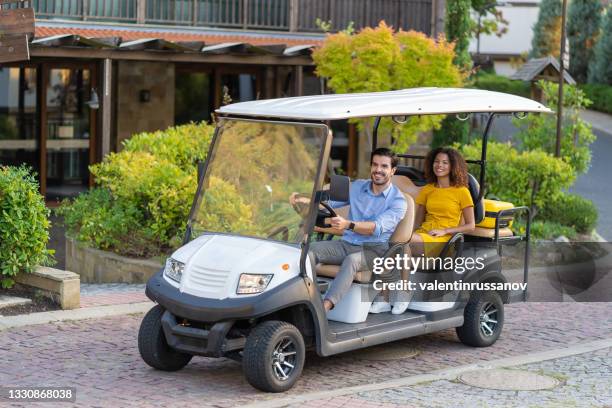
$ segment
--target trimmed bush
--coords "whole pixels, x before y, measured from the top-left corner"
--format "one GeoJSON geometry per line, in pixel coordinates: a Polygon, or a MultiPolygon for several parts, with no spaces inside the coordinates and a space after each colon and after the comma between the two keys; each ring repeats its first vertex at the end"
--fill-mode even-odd
{"type": "MultiPolygon", "coordinates": [[[[552,240],[560,236],[564,236],[570,239],[575,239],[577,235],[576,231],[571,227],[554,222],[538,220],[537,219],[532,221],[530,228],[530,234],[532,239],[541,240],[552,240]]],[[[516,232],[523,234],[525,233],[525,223],[515,223],[512,229],[516,232]]]]}
{"type": "Polygon", "coordinates": [[[577,233],[590,233],[595,227],[597,223],[598,215],[597,209],[591,200],[586,199],[580,196],[573,194],[560,194],[556,200],[552,200],[545,205],[538,217],[543,220],[549,222],[554,222],[565,226],[572,227],[577,233]]]}
{"type": "MultiPolygon", "coordinates": [[[[561,159],[539,150],[519,152],[508,143],[491,142],[488,143],[487,154],[486,191],[502,200],[511,202],[517,206],[527,205],[532,209],[532,216],[547,205],[551,200],[555,200],[561,195],[562,191],[570,187],[575,179],[575,172],[571,166],[561,159]]],[[[480,158],[481,148],[481,140],[469,145],[460,145],[454,146],[460,150],[466,159],[480,158]]],[[[478,174],[477,166],[470,165],[472,173],[478,174]]]]}
{"type": "Polygon", "coordinates": [[[530,84],[524,81],[512,80],[506,77],[494,74],[486,73],[480,73],[479,75],[475,76],[474,81],[471,87],[479,89],[508,93],[529,98],[530,96],[530,84]]]}
{"type": "Polygon", "coordinates": [[[0,166],[0,283],[3,288],[11,287],[14,283],[12,277],[21,272],[29,273],[38,265],[53,265],[53,250],[47,249],[50,223],[48,219],[49,211],[45,205],[44,198],[39,194],[37,180],[27,167],[18,167],[0,166]]]}
{"type": "Polygon", "coordinates": [[[592,101],[592,105],[588,108],[595,110],[612,114],[612,86],[603,84],[583,84],[585,85],[580,85],[580,89],[584,92],[587,98],[592,101]]]}
{"type": "Polygon", "coordinates": [[[214,128],[206,123],[196,124],[192,123],[155,132],[138,134],[124,142],[124,149],[118,153],[111,153],[100,163],[90,167],[98,186],[72,201],[64,202],[57,212],[64,216],[68,234],[90,246],[128,256],[149,257],[163,254],[180,244],[197,185],[197,162],[205,159],[214,128]]]}

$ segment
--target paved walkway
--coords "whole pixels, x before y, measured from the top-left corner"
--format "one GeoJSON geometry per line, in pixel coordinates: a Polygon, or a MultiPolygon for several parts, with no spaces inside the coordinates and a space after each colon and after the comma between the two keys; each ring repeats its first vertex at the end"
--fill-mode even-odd
{"type": "MultiPolygon", "coordinates": [[[[612,303],[522,303],[508,306],[506,310],[506,324],[500,340],[490,348],[469,348],[459,342],[453,329],[396,342],[380,347],[417,349],[419,353],[414,357],[374,360],[371,353],[367,359],[360,358],[364,351],[323,358],[309,353],[302,377],[291,391],[281,396],[258,392],[247,384],[242,375],[240,363],[225,359],[195,358],[185,369],[174,373],[155,371],[142,362],[138,353],[136,341],[142,314],[28,326],[0,331],[0,358],[3,368],[0,372],[0,384],[7,386],[73,386],[77,388],[77,407],[106,406],[136,407],[145,406],[206,406],[227,407],[301,394],[365,384],[427,373],[445,368],[495,360],[500,358],[553,349],[600,339],[612,338],[612,303]]],[[[363,395],[355,397],[369,404],[378,404],[376,396],[363,395]]],[[[390,404],[401,404],[388,396],[390,404]]]]}
{"type": "Polygon", "coordinates": [[[392,387],[382,390],[361,392],[339,397],[311,401],[290,407],[307,407],[318,408],[322,406],[329,407],[385,407],[389,408],[410,406],[411,407],[460,407],[464,406],[477,407],[558,407],[562,406],[579,407],[612,407],[612,347],[588,353],[514,367],[506,370],[509,376],[516,371],[526,371],[555,378],[561,383],[553,389],[536,391],[505,391],[484,389],[467,385],[457,380],[442,380],[401,387],[392,387]]]}
{"type": "Polygon", "coordinates": [[[115,305],[144,302],[149,300],[145,294],[145,284],[123,284],[119,283],[107,284],[89,284],[81,283],[81,308],[111,305],[115,305]]]}

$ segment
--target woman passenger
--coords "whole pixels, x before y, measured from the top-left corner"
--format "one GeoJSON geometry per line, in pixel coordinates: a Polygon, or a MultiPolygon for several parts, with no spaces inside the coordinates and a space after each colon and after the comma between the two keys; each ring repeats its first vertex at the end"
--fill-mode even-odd
{"type": "MultiPolygon", "coordinates": [[[[474,210],[474,204],[468,188],[468,175],[466,162],[459,152],[454,149],[446,147],[440,147],[429,152],[425,160],[425,178],[428,183],[420,191],[415,201],[415,229],[410,240],[408,256],[424,257],[436,257],[454,234],[471,232],[475,229],[474,210]],[[460,224],[462,216],[465,224],[460,224]]],[[[409,304],[408,296],[402,292],[391,297],[398,299],[393,302],[392,314],[400,314],[405,312],[409,304]]],[[[385,302],[374,302],[369,313],[380,313],[389,310],[389,304],[385,302]]],[[[408,280],[409,271],[403,270],[401,279],[408,280]]]]}

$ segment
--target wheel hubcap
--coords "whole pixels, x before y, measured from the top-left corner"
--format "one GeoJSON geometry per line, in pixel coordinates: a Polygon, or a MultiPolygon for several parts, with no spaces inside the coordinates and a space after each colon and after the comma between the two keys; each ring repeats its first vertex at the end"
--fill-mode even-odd
{"type": "Polygon", "coordinates": [[[496,331],[498,324],[498,310],[494,303],[487,302],[483,306],[481,311],[479,320],[480,324],[480,331],[485,337],[489,337],[494,335],[496,331]]]}
{"type": "Polygon", "coordinates": [[[280,340],[276,345],[272,354],[272,366],[274,375],[278,380],[285,381],[289,378],[295,369],[296,355],[297,353],[295,343],[289,338],[287,337],[280,340]]]}

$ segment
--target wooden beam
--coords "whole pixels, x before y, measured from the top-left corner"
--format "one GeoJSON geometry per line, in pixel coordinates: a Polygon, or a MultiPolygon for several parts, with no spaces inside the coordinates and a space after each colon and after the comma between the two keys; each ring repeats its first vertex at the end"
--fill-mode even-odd
{"type": "Polygon", "coordinates": [[[34,38],[35,27],[34,10],[31,8],[19,8],[15,9],[0,9],[0,36],[15,34],[25,34],[30,38],[34,38]]]}
{"type": "Polygon", "coordinates": [[[293,96],[302,96],[303,94],[303,67],[301,66],[295,66],[293,69],[293,76],[294,83],[293,81],[294,89],[293,96]]]}
{"type": "Polygon", "coordinates": [[[146,18],[146,0],[136,0],[136,23],[139,24],[145,24],[146,18]]]}
{"type": "Polygon", "coordinates": [[[289,7],[289,30],[290,32],[294,32],[298,31],[299,19],[299,0],[290,0],[289,7]]]}
{"type": "Polygon", "coordinates": [[[100,136],[101,140],[100,149],[100,157],[101,159],[110,153],[111,149],[112,114],[111,113],[112,108],[111,104],[112,82],[113,81],[112,74],[112,62],[109,58],[102,61],[102,80],[100,100],[101,104],[101,127],[100,125],[101,132],[100,136]]]}
{"type": "Polygon", "coordinates": [[[25,61],[30,59],[29,49],[26,34],[17,34],[13,35],[0,36],[0,63],[14,62],[19,61],[25,61]]]}
{"type": "Polygon", "coordinates": [[[311,66],[315,63],[307,56],[294,56],[258,55],[238,55],[222,54],[216,55],[210,54],[188,53],[161,52],[157,51],[130,51],[111,49],[100,49],[57,47],[58,48],[38,46],[33,46],[30,51],[31,57],[67,58],[84,59],[102,59],[125,60],[148,61],[181,62],[190,62],[220,64],[255,65],[311,66]]]}

